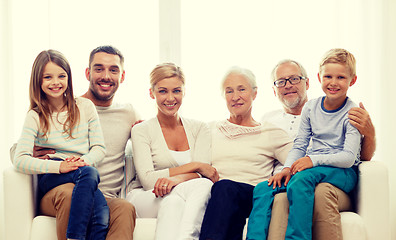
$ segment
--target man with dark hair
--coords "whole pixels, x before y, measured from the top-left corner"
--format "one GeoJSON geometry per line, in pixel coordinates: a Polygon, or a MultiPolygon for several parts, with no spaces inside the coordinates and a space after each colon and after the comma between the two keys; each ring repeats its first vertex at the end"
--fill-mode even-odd
{"type": "MultiPolygon", "coordinates": [[[[82,96],[91,100],[95,105],[97,109],[103,132],[106,148],[106,155],[104,160],[96,166],[99,172],[101,180],[99,186],[105,197],[110,210],[110,215],[109,230],[106,239],[123,240],[133,239],[133,233],[135,225],[136,216],[134,206],[126,200],[120,198],[123,183],[125,182],[124,176],[132,174],[123,174],[131,169],[125,169],[125,148],[130,137],[132,126],[139,118],[131,104],[123,104],[113,103],[113,98],[120,84],[125,80],[124,59],[120,51],[111,46],[100,46],[91,52],[89,60],[89,65],[86,70],[86,77],[89,82],[89,90],[82,96]]],[[[42,214],[56,217],[58,239],[66,239],[66,232],[68,221],[72,193],[74,184],[64,184],[53,189],[46,194],[42,199],[40,205],[40,211],[42,214]]],[[[40,156],[43,158],[54,150],[35,149],[35,156],[40,156]]]]}

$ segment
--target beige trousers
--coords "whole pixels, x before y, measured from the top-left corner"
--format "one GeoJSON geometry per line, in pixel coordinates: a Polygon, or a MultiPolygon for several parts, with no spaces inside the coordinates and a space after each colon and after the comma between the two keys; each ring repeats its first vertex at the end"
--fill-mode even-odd
{"type": "MultiPolygon", "coordinates": [[[[74,186],[74,183],[67,183],[59,186],[47,192],[40,202],[40,212],[44,215],[56,217],[56,225],[58,240],[66,240],[66,234],[68,223],[71,202],[71,198],[74,186]]],[[[134,206],[126,200],[118,198],[106,198],[110,213],[109,229],[106,240],[133,240],[133,232],[135,227],[136,215],[134,206]]]]}
{"type": "MultiPolygon", "coordinates": [[[[313,218],[313,240],[342,240],[341,219],[339,212],[343,211],[351,210],[351,203],[348,195],[338,188],[328,183],[319,183],[315,190],[315,200],[313,218]]],[[[269,229],[268,240],[284,240],[287,226],[289,209],[289,205],[286,192],[275,195],[272,211],[272,216],[269,229]]]]}

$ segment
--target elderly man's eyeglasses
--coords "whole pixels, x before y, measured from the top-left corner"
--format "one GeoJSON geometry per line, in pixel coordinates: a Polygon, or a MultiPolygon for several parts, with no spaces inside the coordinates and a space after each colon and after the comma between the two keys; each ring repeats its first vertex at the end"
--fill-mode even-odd
{"type": "Polygon", "coordinates": [[[290,84],[295,85],[301,82],[301,80],[305,80],[307,78],[300,76],[292,76],[288,78],[282,78],[275,81],[274,80],[274,85],[279,88],[284,87],[289,80],[290,84]]]}

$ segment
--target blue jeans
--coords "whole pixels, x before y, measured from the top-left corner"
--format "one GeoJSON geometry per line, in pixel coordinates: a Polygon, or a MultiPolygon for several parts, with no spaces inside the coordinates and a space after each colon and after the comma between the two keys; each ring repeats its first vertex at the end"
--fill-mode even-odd
{"type": "Polygon", "coordinates": [[[107,234],[109,219],[109,209],[106,201],[98,186],[100,180],[98,171],[94,167],[88,166],[83,166],[72,172],[60,174],[44,174],[38,175],[38,186],[43,195],[55,187],[56,187],[62,184],[69,183],[74,183],[75,185],[72,196],[70,212],[67,233],[67,238],[96,240],[105,239],[107,234]]]}
{"type": "Polygon", "coordinates": [[[247,240],[265,240],[267,239],[273,201],[276,194],[282,192],[287,191],[287,195],[289,202],[289,213],[288,224],[285,239],[312,240],[312,222],[314,202],[314,194],[315,188],[318,183],[325,182],[332,184],[347,193],[353,190],[357,182],[357,172],[352,168],[339,168],[327,166],[319,166],[312,168],[306,169],[294,175],[289,182],[287,186],[277,187],[274,190],[272,185],[268,187],[268,181],[262,182],[255,187],[253,195],[253,208],[249,218],[247,240]]]}
{"type": "Polygon", "coordinates": [[[237,182],[229,180],[222,180],[213,184],[211,192],[211,197],[208,203],[205,213],[201,229],[200,240],[205,240],[209,239],[214,240],[241,240],[246,219],[250,214],[252,207],[252,199],[254,186],[244,183],[237,182]]]}

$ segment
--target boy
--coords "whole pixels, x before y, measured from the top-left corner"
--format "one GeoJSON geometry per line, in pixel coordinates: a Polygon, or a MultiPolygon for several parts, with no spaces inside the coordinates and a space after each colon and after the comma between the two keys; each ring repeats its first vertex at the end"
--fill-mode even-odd
{"type": "Polygon", "coordinates": [[[359,157],[361,136],[357,129],[350,124],[348,118],[349,109],[356,106],[347,96],[347,89],[356,82],[356,65],[354,56],[345,49],[332,49],[326,53],[320,64],[318,76],[319,81],[326,96],[311,100],[306,103],[302,111],[300,128],[293,147],[289,154],[284,167],[282,171],[268,180],[257,185],[254,190],[253,203],[253,209],[249,218],[247,239],[266,239],[271,215],[272,202],[275,194],[286,191],[290,203],[288,223],[285,239],[312,239],[312,218],[314,199],[314,191],[317,184],[323,182],[328,182],[348,193],[355,187],[357,180],[357,167],[360,161],[359,157]],[[312,139],[312,147],[307,151],[308,145],[312,139]]]}

